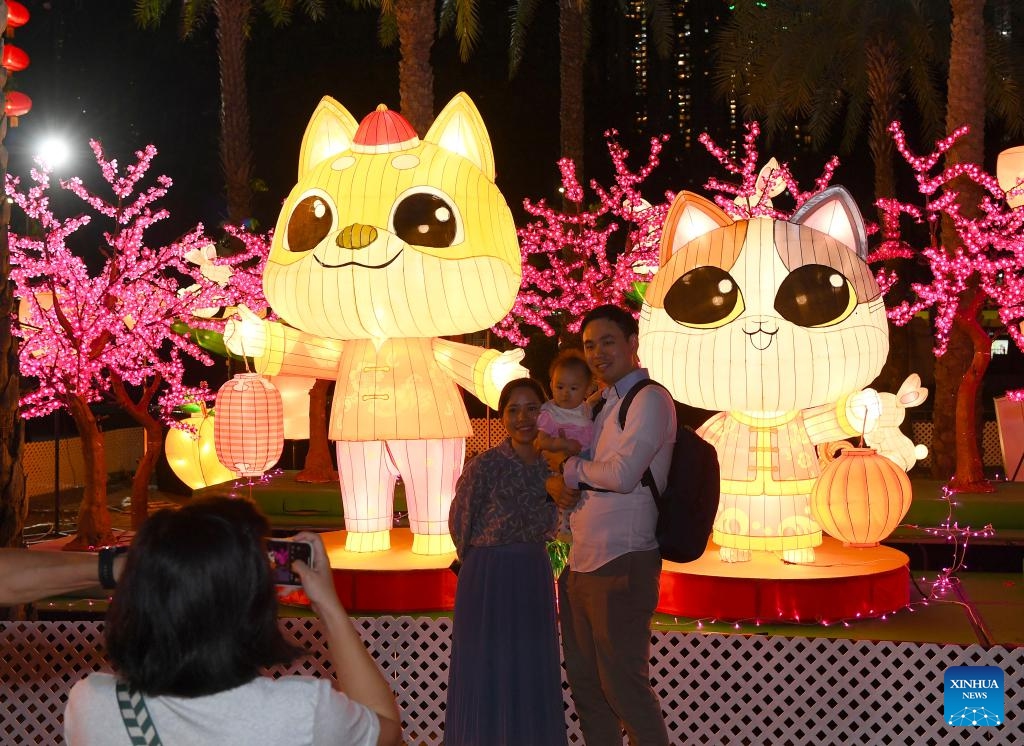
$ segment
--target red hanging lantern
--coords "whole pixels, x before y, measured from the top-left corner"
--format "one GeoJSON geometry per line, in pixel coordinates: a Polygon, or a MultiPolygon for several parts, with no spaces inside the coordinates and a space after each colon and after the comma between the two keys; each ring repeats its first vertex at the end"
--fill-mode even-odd
{"type": "Polygon", "coordinates": [[[7,91],[3,93],[4,99],[4,112],[6,116],[13,117],[22,116],[28,113],[32,107],[32,102],[30,96],[18,91],[7,91]]]}
{"type": "Polygon", "coordinates": [[[29,65],[29,55],[22,49],[10,43],[5,43],[0,58],[0,66],[11,72],[17,72],[25,70],[29,65]]]}
{"type": "Polygon", "coordinates": [[[848,448],[822,470],[811,496],[811,514],[825,532],[850,546],[859,547],[875,546],[896,528],[909,510],[912,498],[911,484],[906,472],[892,461],[870,448],[848,448]]]}
{"type": "Polygon", "coordinates": [[[30,14],[26,7],[21,3],[14,0],[7,0],[8,20],[8,26],[11,28],[17,28],[26,24],[30,18],[30,14]]]}
{"type": "Polygon", "coordinates": [[[243,373],[235,376],[220,388],[216,397],[214,425],[215,449],[220,462],[239,476],[252,477],[261,475],[278,461],[283,449],[283,408],[280,394],[268,380],[255,373],[243,373]]]}

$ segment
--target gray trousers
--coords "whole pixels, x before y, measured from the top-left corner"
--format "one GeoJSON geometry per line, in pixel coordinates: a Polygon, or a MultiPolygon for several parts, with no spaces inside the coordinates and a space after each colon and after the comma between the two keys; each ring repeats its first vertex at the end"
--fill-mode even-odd
{"type": "Polygon", "coordinates": [[[668,746],[669,742],[659,700],[651,685],[649,673],[650,643],[650,623],[658,600],[661,559],[657,549],[623,555],[592,572],[576,572],[569,569],[560,577],[560,620],[566,669],[586,746],[621,746],[624,727],[632,746],[668,746]]]}

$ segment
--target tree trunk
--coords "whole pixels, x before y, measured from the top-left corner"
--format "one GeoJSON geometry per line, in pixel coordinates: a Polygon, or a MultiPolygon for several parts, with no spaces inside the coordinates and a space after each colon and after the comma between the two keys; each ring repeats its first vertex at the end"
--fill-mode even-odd
{"type": "Polygon", "coordinates": [[[122,381],[118,376],[111,374],[111,382],[116,400],[144,430],[145,438],[145,448],[132,479],[131,496],[131,527],[137,531],[148,516],[148,506],[149,486],[158,461],[164,447],[165,429],[164,425],[150,413],[149,408],[152,398],[159,389],[163,381],[162,376],[156,376],[147,384],[137,402],[131,398],[122,381]]]}
{"type": "MultiPolygon", "coordinates": [[[[874,167],[874,199],[889,198],[895,196],[895,146],[891,135],[888,131],[889,124],[897,118],[900,95],[899,80],[896,76],[896,46],[894,40],[883,38],[870,45],[866,51],[866,70],[871,108],[868,136],[869,145],[874,167]]],[[[883,212],[879,209],[879,222],[883,217],[883,212]]]]}
{"type": "Polygon", "coordinates": [[[250,185],[252,170],[252,154],[250,142],[250,117],[248,108],[246,70],[246,33],[251,11],[251,0],[215,0],[221,101],[220,120],[220,160],[225,179],[228,212],[227,219],[230,224],[239,225],[252,214],[250,185]]]}
{"type": "Polygon", "coordinates": [[[581,3],[577,0],[559,0],[560,93],[560,154],[562,158],[569,158],[575,163],[577,177],[581,184],[585,184],[584,177],[584,70],[586,47],[581,3]]]}
{"type": "Polygon", "coordinates": [[[436,31],[435,0],[395,0],[395,13],[400,46],[399,85],[401,115],[406,118],[421,137],[425,134],[434,120],[434,96],[431,51],[436,31]]]}
{"type": "MultiPolygon", "coordinates": [[[[10,207],[5,201],[0,209],[0,547],[20,546],[28,504],[25,487],[25,476],[22,468],[21,455],[23,440],[23,424],[19,414],[19,399],[18,344],[12,333],[14,309],[13,287],[9,280],[9,257],[8,228],[10,217],[10,207]]],[[[7,121],[4,117],[0,123],[0,179],[5,178],[7,169],[7,152],[2,142],[6,133],[7,121]]]]}
{"type": "Polygon", "coordinates": [[[955,440],[956,468],[950,487],[957,492],[992,492],[995,488],[985,479],[979,444],[977,405],[982,382],[991,359],[991,341],[978,320],[984,296],[977,287],[967,290],[967,295],[961,304],[954,322],[971,340],[973,352],[968,368],[959,385],[956,397],[956,436],[955,440]]]}
{"type": "Polygon", "coordinates": [[[84,464],[84,491],[79,510],[75,537],[63,547],[69,550],[82,550],[110,544],[113,540],[110,515],[107,503],[107,469],[103,435],[87,401],[80,396],[70,396],[66,402],[74,419],[80,437],[84,464]]]}
{"type": "MultiPolygon", "coordinates": [[[[975,405],[980,381],[975,381],[978,371],[984,374],[984,368],[977,361],[991,351],[987,336],[980,340],[964,316],[974,304],[968,296],[955,321],[949,351],[936,361],[936,387],[933,420],[933,476],[944,480],[953,475],[963,491],[977,489],[984,480],[979,472],[981,462],[975,416],[975,405]],[[964,334],[969,342],[964,344],[964,334]]],[[[985,73],[984,0],[951,0],[952,29],[947,101],[947,133],[966,124],[971,132],[955,144],[946,154],[946,166],[961,162],[984,163],[985,73]]],[[[980,194],[973,184],[962,181],[953,185],[961,191],[961,207],[967,215],[978,203],[980,194]]],[[[943,221],[943,245],[949,251],[955,248],[958,239],[947,221],[943,221]]]]}
{"type": "Polygon", "coordinates": [[[311,483],[328,483],[337,482],[339,478],[338,472],[333,468],[330,452],[328,434],[328,392],[333,381],[317,379],[310,392],[309,425],[310,432],[309,447],[303,469],[295,476],[296,482],[311,483]]]}

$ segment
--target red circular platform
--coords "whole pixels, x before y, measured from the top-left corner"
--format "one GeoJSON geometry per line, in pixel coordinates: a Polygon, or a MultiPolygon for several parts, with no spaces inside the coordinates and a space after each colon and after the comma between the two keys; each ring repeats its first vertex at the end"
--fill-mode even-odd
{"type": "Polygon", "coordinates": [[[707,552],[699,560],[684,564],[663,562],[658,612],[696,619],[779,621],[829,621],[880,616],[904,607],[909,603],[909,562],[906,555],[889,547],[853,548],[826,536],[822,545],[816,548],[815,563],[807,565],[786,564],[775,553],[753,552],[751,562],[727,563],[719,560],[717,546],[710,544],[707,552]]]}
{"type": "MultiPolygon", "coordinates": [[[[816,561],[809,565],[785,564],[775,553],[753,552],[751,562],[725,563],[718,559],[718,547],[711,544],[703,557],[686,565],[664,561],[658,612],[698,619],[781,621],[824,621],[881,616],[909,604],[908,557],[889,547],[850,548],[827,536],[816,550],[816,561]]],[[[350,612],[400,613],[453,610],[457,577],[448,569],[455,553],[432,556],[411,553],[412,535],[406,528],[391,530],[392,549],[380,552],[354,553],[345,551],[345,531],[322,533],[340,599],[350,612]]]]}
{"type": "Polygon", "coordinates": [[[321,533],[330,560],[335,585],[341,602],[349,612],[399,613],[444,610],[452,610],[454,606],[456,577],[449,567],[455,556],[454,552],[441,555],[420,555],[411,553],[412,535],[408,529],[398,528],[390,530],[392,548],[386,551],[355,553],[344,550],[346,531],[321,533]]]}

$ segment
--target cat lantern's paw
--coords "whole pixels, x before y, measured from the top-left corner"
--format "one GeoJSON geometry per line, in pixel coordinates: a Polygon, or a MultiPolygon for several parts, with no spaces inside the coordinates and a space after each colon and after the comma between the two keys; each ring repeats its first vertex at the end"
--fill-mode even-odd
{"type": "Polygon", "coordinates": [[[516,348],[503,352],[488,364],[486,375],[489,383],[486,393],[488,399],[486,403],[494,409],[497,409],[497,400],[501,391],[507,383],[515,379],[529,377],[529,370],[520,364],[525,354],[524,350],[516,348]]]}
{"type": "Polygon", "coordinates": [[[846,405],[846,416],[851,425],[859,432],[863,434],[876,430],[883,408],[880,396],[874,389],[868,388],[852,394],[849,398],[846,405]]]}
{"type": "Polygon", "coordinates": [[[261,357],[266,349],[266,322],[244,305],[239,305],[238,310],[239,319],[231,319],[226,322],[223,337],[225,346],[233,355],[255,358],[261,357]]]}

